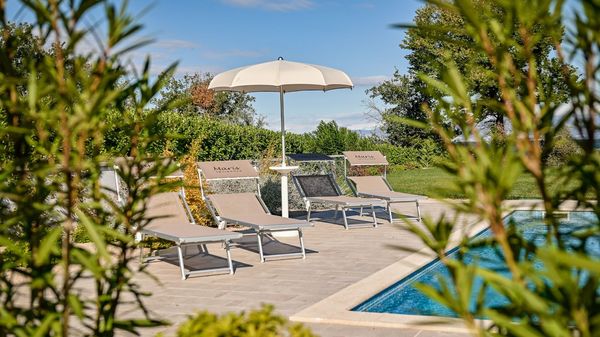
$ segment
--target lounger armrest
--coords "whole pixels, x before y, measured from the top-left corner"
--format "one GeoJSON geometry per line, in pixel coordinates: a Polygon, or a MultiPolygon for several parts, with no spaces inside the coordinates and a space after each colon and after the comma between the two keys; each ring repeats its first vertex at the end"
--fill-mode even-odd
{"type": "Polygon", "coordinates": [[[312,203],[320,203],[338,205],[342,206],[357,207],[370,207],[376,205],[380,205],[382,200],[368,199],[362,199],[357,197],[355,201],[329,199],[317,197],[310,197],[306,199],[312,203]]]}
{"type": "Polygon", "coordinates": [[[393,202],[418,202],[416,201],[427,199],[427,197],[425,196],[407,194],[402,196],[384,195],[380,194],[364,193],[357,194],[361,197],[370,198],[374,198],[388,201],[393,202]]]}
{"type": "Polygon", "coordinates": [[[238,219],[228,218],[224,217],[220,217],[221,220],[229,224],[239,225],[249,227],[255,230],[260,231],[273,231],[292,230],[296,230],[299,228],[313,227],[314,225],[307,221],[302,220],[298,220],[297,223],[277,224],[262,225],[260,224],[252,223],[238,219]]]}
{"type": "Polygon", "coordinates": [[[143,234],[157,237],[166,240],[181,244],[190,243],[203,243],[220,242],[228,240],[238,239],[244,236],[242,234],[237,232],[223,231],[217,234],[211,233],[213,234],[203,235],[202,233],[198,233],[198,235],[194,235],[183,237],[179,237],[165,232],[148,229],[144,229],[140,231],[143,234]]]}

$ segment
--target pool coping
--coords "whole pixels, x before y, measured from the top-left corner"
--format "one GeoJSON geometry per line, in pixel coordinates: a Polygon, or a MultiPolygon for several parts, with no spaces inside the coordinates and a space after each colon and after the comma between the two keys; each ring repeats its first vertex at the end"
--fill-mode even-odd
{"type": "MultiPolygon", "coordinates": [[[[413,273],[430,262],[437,257],[432,251],[425,247],[361,280],[310,306],[293,315],[289,319],[296,322],[311,323],[339,324],[354,326],[388,328],[404,328],[457,333],[469,333],[473,332],[464,324],[463,319],[446,317],[363,312],[352,311],[350,310],[413,273]]],[[[484,221],[478,221],[473,223],[466,224],[462,230],[455,231],[450,238],[449,247],[456,247],[465,234],[472,237],[490,226],[484,221]]],[[[527,206],[508,207],[502,214],[503,218],[515,211],[534,211],[543,209],[537,200],[527,206]]],[[[480,328],[488,328],[491,324],[490,320],[477,320],[480,328]]],[[[559,207],[563,211],[574,211],[576,207],[559,207]]]]}

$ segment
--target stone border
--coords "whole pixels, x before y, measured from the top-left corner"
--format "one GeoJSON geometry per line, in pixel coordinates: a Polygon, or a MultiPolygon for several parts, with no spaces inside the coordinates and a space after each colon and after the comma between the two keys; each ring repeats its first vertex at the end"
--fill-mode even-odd
{"type": "MultiPolygon", "coordinates": [[[[291,321],[309,323],[338,324],[356,326],[387,328],[407,328],[458,333],[469,333],[470,331],[461,319],[435,316],[401,315],[400,314],[357,312],[350,310],[429,263],[437,256],[427,248],[424,248],[416,252],[356,283],[351,285],[289,317],[291,321]]],[[[451,235],[450,244],[451,248],[457,246],[465,233],[469,236],[475,235],[488,227],[487,223],[481,221],[465,225],[465,230],[456,231],[451,235]]],[[[508,210],[502,213],[504,217],[517,210],[525,210],[529,211],[544,209],[538,200],[523,200],[507,203],[508,210]]],[[[569,202],[560,206],[561,210],[575,210],[575,204],[569,202]]],[[[484,327],[489,326],[491,322],[486,320],[477,320],[484,327]]]]}

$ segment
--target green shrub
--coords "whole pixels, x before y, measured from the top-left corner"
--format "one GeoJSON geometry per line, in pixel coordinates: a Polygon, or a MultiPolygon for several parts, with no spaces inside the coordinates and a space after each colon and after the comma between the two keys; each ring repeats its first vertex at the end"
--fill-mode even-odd
{"type": "Polygon", "coordinates": [[[218,315],[205,311],[201,312],[189,317],[177,330],[177,337],[277,337],[281,336],[296,337],[308,337],[315,336],[310,330],[299,324],[291,324],[284,318],[273,313],[273,307],[269,305],[263,305],[261,309],[249,312],[233,313],[218,315]]]}
{"type": "MultiPolygon", "coordinates": [[[[172,110],[158,114],[157,121],[153,128],[153,132],[159,135],[151,144],[150,149],[153,153],[160,154],[168,152],[179,158],[188,155],[194,142],[200,142],[200,149],[197,153],[197,160],[260,159],[268,153],[276,159],[281,153],[280,133],[259,127],[236,125],[212,118],[190,113],[183,113],[172,110]]],[[[360,137],[357,133],[331,122],[320,122],[315,132],[302,134],[286,133],[286,153],[307,153],[340,154],[344,151],[355,150],[378,150],[388,157],[389,163],[407,168],[419,168],[432,166],[443,153],[439,144],[429,139],[415,141],[414,146],[408,147],[395,146],[370,137],[360,137]]],[[[129,152],[130,142],[127,131],[120,121],[123,115],[119,112],[113,110],[107,120],[109,127],[105,135],[104,152],[114,155],[124,155],[129,152]]]]}
{"type": "Polygon", "coordinates": [[[553,143],[552,150],[546,158],[546,162],[548,166],[560,166],[564,164],[571,158],[577,155],[582,153],[582,149],[572,137],[568,129],[564,129],[559,132],[555,138],[553,143]]]}

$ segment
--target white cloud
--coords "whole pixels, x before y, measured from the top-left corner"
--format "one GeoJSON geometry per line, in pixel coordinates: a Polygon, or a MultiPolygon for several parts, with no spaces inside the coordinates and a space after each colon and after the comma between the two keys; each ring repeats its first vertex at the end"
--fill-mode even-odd
{"type": "Polygon", "coordinates": [[[285,12],[309,9],[314,6],[313,0],[220,0],[224,3],[229,5],[238,7],[255,8],[259,8],[264,10],[285,12]]]}
{"type": "Polygon", "coordinates": [[[346,125],[341,125],[351,130],[372,130],[378,127],[378,124],[374,122],[358,122],[346,125]]]}
{"type": "Polygon", "coordinates": [[[380,75],[376,75],[372,76],[354,77],[351,78],[353,83],[356,87],[364,87],[377,85],[384,81],[388,80],[389,78],[388,76],[380,75]]]}
{"type": "Polygon", "coordinates": [[[191,41],[175,39],[170,39],[172,40],[159,40],[151,44],[150,46],[155,48],[164,49],[194,49],[200,47],[197,43],[191,41]]]}

